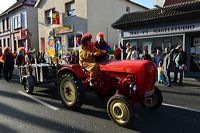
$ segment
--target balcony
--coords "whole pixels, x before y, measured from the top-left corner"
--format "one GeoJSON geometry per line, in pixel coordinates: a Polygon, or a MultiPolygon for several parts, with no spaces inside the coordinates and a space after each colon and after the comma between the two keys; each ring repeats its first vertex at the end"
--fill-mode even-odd
{"type": "Polygon", "coordinates": [[[63,21],[63,25],[73,25],[73,32],[86,32],[87,30],[87,19],[76,16],[67,16],[65,15],[67,14],[63,14],[66,16],[62,17],[64,18],[63,21]]]}

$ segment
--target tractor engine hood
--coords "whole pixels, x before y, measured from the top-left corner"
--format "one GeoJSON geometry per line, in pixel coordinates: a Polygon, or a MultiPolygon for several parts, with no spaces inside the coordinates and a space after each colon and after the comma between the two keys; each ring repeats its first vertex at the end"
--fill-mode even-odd
{"type": "Polygon", "coordinates": [[[117,72],[132,73],[137,71],[137,72],[145,70],[145,71],[150,69],[154,69],[154,66],[152,62],[151,61],[143,60],[123,60],[121,61],[116,61],[105,64],[100,64],[100,67],[102,71],[110,71],[117,72]]]}
{"type": "Polygon", "coordinates": [[[103,71],[109,74],[110,76],[115,77],[115,76],[120,79],[127,77],[127,75],[131,75],[135,76],[136,82],[139,88],[141,88],[149,91],[154,87],[157,76],[157,70],[153,62],[146,60],[121,60],[123,61],[118,61],[112,62],[105,64],[100,64],[101,71],[103,71]]]}

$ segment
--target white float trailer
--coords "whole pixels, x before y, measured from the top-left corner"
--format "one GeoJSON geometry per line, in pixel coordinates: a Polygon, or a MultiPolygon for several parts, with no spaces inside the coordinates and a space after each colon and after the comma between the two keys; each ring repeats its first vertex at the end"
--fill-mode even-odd
{"type": "Polygon", "coordinates": [[[33,91],[35,86],[39,84],[51,83],[55,83],[57,86],[57,73],[58,69],[57,65],[53,65],[44,63],[39,64],[35,63],[37,64],[33,64],[22,66],[19,67],[20,82],[24,87],[26,93],[31,94],[33,91]],[[23,70],[23,74],[22,72],[23,70]]]}

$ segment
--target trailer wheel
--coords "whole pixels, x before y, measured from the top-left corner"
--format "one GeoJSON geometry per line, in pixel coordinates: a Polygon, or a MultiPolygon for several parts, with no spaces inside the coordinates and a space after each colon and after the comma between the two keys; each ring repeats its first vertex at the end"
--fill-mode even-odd
{"type": "Polygon", "coordinates": [[[63,75],[63,76],[60,81],[59,84],[59,91],[61,98],[62,101],[67,108],[72,110],[76,110],[80,108],[83,102],[84,92],[82,88],[82,84],[78,79],[71,75],[63,75]]]}
{"type": "Polygon", "coordinates": [[[27,94],[32,94],[34,89],[34,83],[33,85],[34,82],[32,78],[30,77],[26,77],[28,78],[24,78],[24,89],[27,94]]]}
{"type": "Polygon", "coordinates": [[[128,98],[124,96],[116,94],[117,95],[112,96],[109,100],[107,104],[107,112],[111,120],[115,122],[118,125],[123,127],[127,127],[132,123],[134,119],[134,115],[133,106],[128,98]]]}

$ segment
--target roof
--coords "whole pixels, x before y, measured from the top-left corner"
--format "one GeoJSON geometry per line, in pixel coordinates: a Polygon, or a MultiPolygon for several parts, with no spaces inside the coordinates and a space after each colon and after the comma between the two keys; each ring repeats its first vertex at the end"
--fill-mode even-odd
{"type": "Polygon", "coordinates": [[[1,16],[2,16],[17,8],[21,6],[22,6],[25,1],[26,0],[19,0],[11,6],[1,14],[0,15],[1,16]]]}
{"type": "MultiPolygon", "coordinates": [[[[126,0],[126,1],[141,7],[146,9],[150,9],[144,6],[134,2],[130,0],[126,0]]],[[[34,7],[38,7],[40,3],[42,0],[37,0],[37,1],[34,7]]]]}
{"type": "MultiPolygon", "coordinates": [[[[16,9],[20,7],[25,5],[28,6],[34,6],[31,4],[27,2],[29,1],[25,0],[17,0],[17,2],[15,3],[2,13],[1,12],[0,16],[3,16],[16,9]]],[[[30,1],[33,2],[35,1],[30,1]]]]}
{"type": "Polygon", "coordinates": [[[167,6],[181,3],[190,2],[195,0],[165,0],[164,6],[167,6]]]}
{"type": "MultiPolygon", "coordinates": [[[[125,14],[114,23],[112,25],[113,28],[120,29],[126,28],[132,26],[141,26],[145,23],[146,24],[151,24],[148,22],[152,21],[151,22],[155,21],[156,22],[161,22],[157,20],[169,20],[169,18],[174,18],[177,22],[177,17],[180,17],[181,15],[192,14],[199,12],[200,14],[200,1],[191,1],[193,2],[188,2],[174,5],[168,6],[161,8],[157,8],[146,11],[135,12],[127,14],[125,14]]],[[[187,17],[188,19],[188,16],[187,17]]]]}

